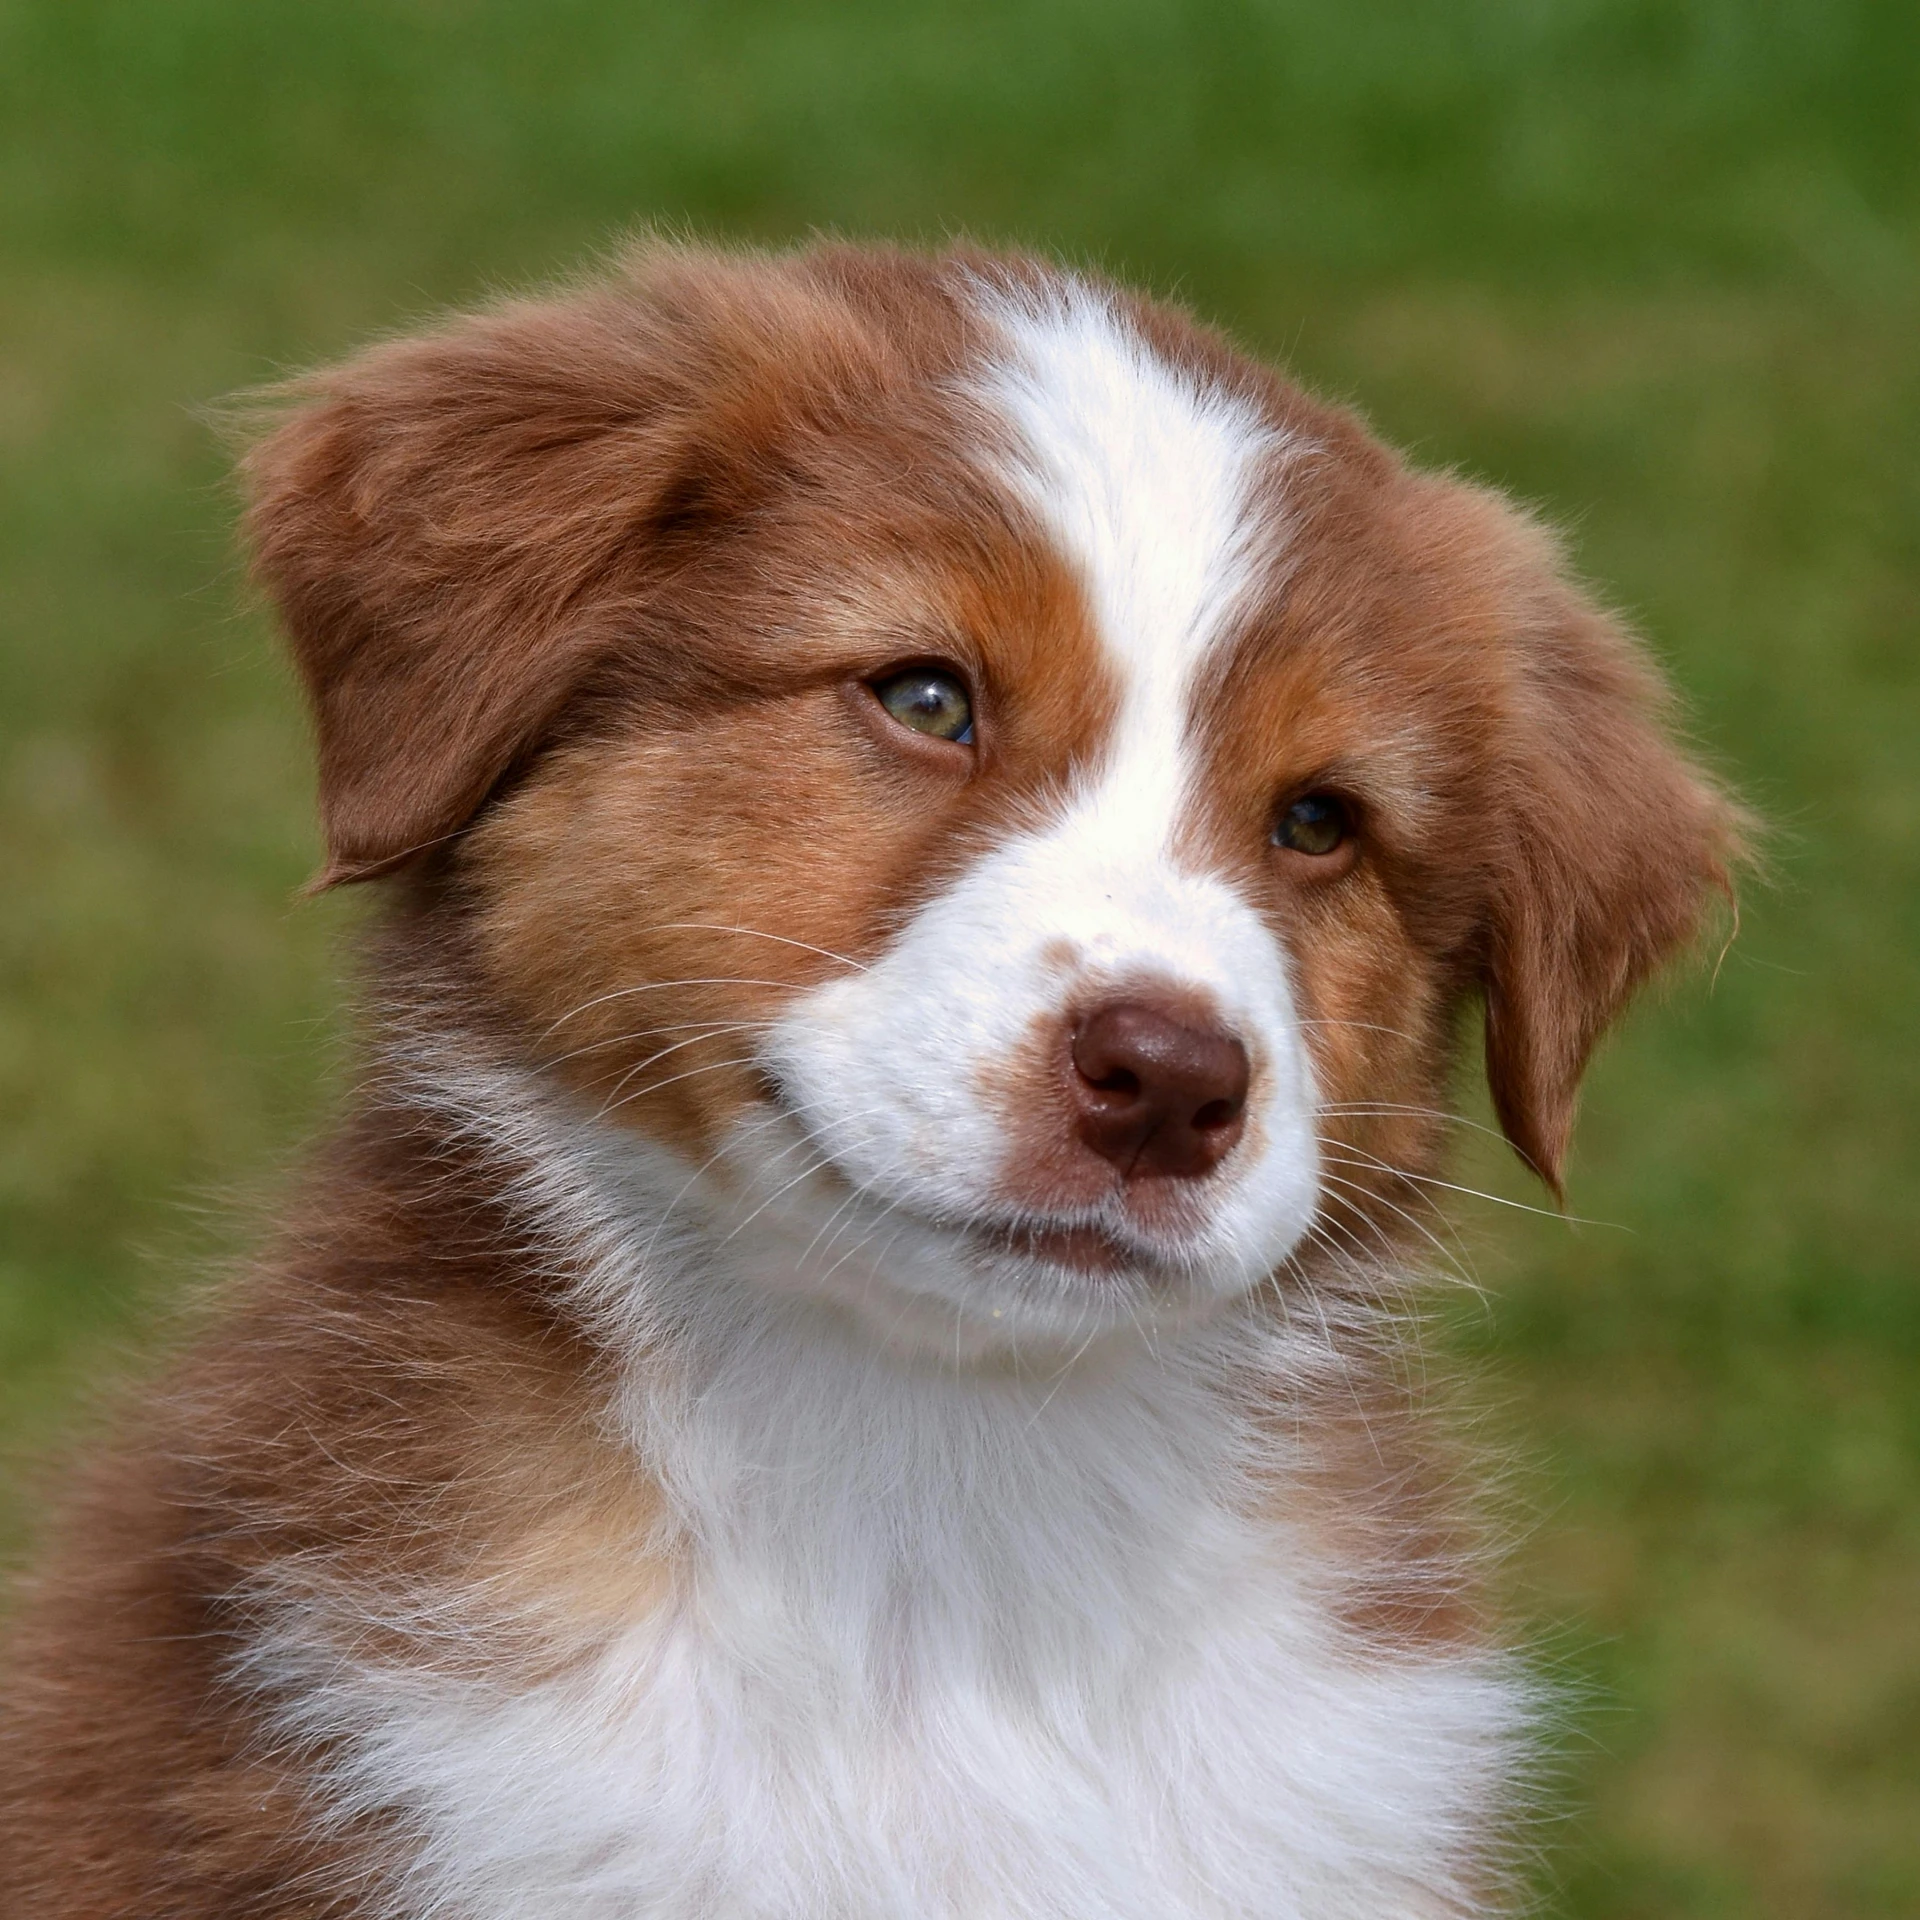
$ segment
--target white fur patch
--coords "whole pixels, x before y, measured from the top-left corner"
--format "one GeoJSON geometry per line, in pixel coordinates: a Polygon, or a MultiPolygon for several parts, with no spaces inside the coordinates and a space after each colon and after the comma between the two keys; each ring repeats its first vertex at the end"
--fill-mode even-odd
{"type": "Polygon", "coordinates": [[[1384,1654],[1339,1625],[1313,1542],[1271,1518],[1292,1459],[1244,1416],[1249,1393],[1300,1390],[1340,1364],[1326,1333],[1285,1332],[1237,1310],[1169,1342],[1109,1341],[1069,1372],[954,1369],[887,1357],[843,1317],[769,1292],[720,1253],[652,1259],[680,1169],[510,1074],[443,1082],[431,1097],[499,1146],[538,1231],[575,1271],[578,1309],[633,1366],[612,1413],[666,1492],[676,1596],[644,1625],[588,1646],[561,1676],[520,1684],[371,1657],[347,1597],[283,1599],[246,1676],[282,1706],[283,1733],[329,1744],[321,1792],[330,1815],[380,1814],[413,1839],[387,1908],[407,1920],[795,1920],[1200,1920],[1408,1920],[1464,1911],[1521,1715],[1522,1693],[1495,1656],[1384,1654]],[[1269,1492],[1261,1520],[1243,1510],[1256,1476],[1269,1492]]]}

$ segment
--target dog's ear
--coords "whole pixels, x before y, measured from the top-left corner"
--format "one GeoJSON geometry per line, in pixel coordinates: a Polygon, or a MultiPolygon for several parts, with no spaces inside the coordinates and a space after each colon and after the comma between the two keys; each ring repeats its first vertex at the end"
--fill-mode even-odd
{"type": "Polygon", "coordinates": [[[387,343],[273,396],[289,412],[242,460],[253,568],[279,609],[314,717],[326,864],[317,886],[364,878],[391,868],[456,831],[565,698],[603,641],[580,610],[621,560],[647,509],[661,462],[658,382],[640,354],[613,355],[578,316],[563,330],[555,314],[531,307],[464,321],[425,337],[387,343]]]}
{"type": "Polygon", "coordinates": [[[654,247],[597,287],[547,300],[517,302],[373,350],[267,397],[275,422],[241,461],[254,570],[280,611],[314,716],[327,861],[317,887],[378,875],[457,832],[608,649],[630,645],[664,546],[684,546],[696,521],[728,511],[727,493],[754,464],[747,442],[777,409],[767,384],[778,332],[805,336],[805,302],[772,264],[654,247]]]}
{"type": "Polygon", "coordinates": [[[1579,1082],[1597,1041],[1635,989],[1694,936],[1715,897],[1731,900],[1730,870],[1741,849],[1741,811],[1675,746],[1665,687],[1637,643],[1570,583],[1552,537],[1502,503],[1496,512],[1507,674],[1498,802],[1502,818],[1483,933],[1486,1065],[1495,1109],[1511,1145],[1559,1195],[1579,1082]]]}

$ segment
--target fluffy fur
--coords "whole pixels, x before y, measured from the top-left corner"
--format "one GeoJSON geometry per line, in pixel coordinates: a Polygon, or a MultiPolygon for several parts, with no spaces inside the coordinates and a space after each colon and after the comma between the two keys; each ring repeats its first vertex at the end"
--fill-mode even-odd
{"type": "Polygon", "coordinates": [[[1671,746],[1639,651],[1567,582],[1547,538],[1492,495],[1410,472],[1362,431],[1170,311],[1030,260],[833,248],[762,260],[648,248],[600,282],[384,346],[298,387],[247,462],[250,535],[313,703],[330,883],[384,877],[368,1070],[357,1108],[226,1317],[86,1472],[29,1581],[9,1661],[0,1884],[21,1916],[1087,1916],[1417,1920],[1489,1910],[1527,1746],[1528,1692],[1474,1598],[1476,1552],[1450,1447],[1402,1381],[1395,1320],[1428,1225],[1456,1027],[1481,996],[1496,1103],[1517,1150],[1557,1185],[1580,1071],[1599,1033],[1725,882],[1734,812],[1671,746]],[[1179,1166],[1098,1145],[1078,1036],[1118,1004],[1245,1062],[1221,1144],[1179,1166]],[[873,691],[919,664],[964,683],[975,723],[960,741],[912,731],[873,691]],[[1345,835],[1323,854],[1282,845],[1275,825],[1303,795],[1336,801],[1345,835]]]}

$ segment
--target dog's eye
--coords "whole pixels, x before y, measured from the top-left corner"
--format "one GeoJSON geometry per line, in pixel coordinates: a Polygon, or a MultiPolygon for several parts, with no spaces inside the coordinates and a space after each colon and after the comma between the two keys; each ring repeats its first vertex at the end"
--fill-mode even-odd
{"type": "Polygon", "coordinates": [[[1337,852],[1351,836],[1352,822],[1348,808],[1338,797],[1325,793],[1310,793],[1293,801],[1282,815],[1274,830],[1274,844],[1290,851],[1314,857],[1323,857],[1337,852]]]}
{"type": "Polygon", "coordinates": [[[973,734],[971,699],[963,682],[954,674],[935,668],[912,668],[875,683],[872,690],[892,719],[917,732],[959,744],[970,744],[973,734]]]}

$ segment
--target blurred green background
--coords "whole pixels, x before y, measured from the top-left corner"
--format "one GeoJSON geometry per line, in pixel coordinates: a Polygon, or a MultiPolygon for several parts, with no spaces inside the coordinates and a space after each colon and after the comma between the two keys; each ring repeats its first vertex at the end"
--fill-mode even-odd
{"type": "MultiPolygon", "coordinates": [[[[336,955],[357,904],[292,900],[315,855],[302,724],[268,632],[237,579],[223,455],[196,408],[436,308],[562,269],[638,218],[775,241],[810,231],[1026,239],[1176,292],[1421,454],[1503,483],[1573,528],[1582,565],[1644,625],[1687,693],[1695,736],[1775,826],[1770,880],[1749,891],[1738,944],[1639,1015],[1593,1076],[1572,1191],[1579,1227],[1462,1200],[1458,1220],[1487,1296],[1445,1311],[1435,1338],[1484,1360],[1490,1428],[1526,1511],[1513,1602],[1578,1702],[1539,1839],[1541,1901],[1564,1916],[1889,1915],[1920,1912],[1920,1154],[1920,648],[1920,11],[1911,0],[1260,0],[971,0],[669,6],[657,0],[0,0],[0,1446],[13,1461],[44,1447],[206,1261],[231,1252],[337,1079],[336,955]]],[[[1464,1179],[1530,1198],[1494,1152],[1477,1149],[1464,1179]]],[[[22,1499],[6,1493],[0,1536],[19,1541],[22,1499]]]]}

